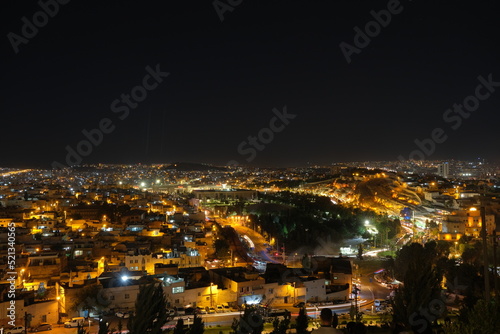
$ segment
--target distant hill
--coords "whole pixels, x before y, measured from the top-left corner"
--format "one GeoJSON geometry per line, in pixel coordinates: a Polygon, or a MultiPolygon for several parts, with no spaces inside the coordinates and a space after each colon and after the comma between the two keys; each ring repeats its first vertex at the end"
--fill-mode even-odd
{"type": "Polygon", "coordinates": [[[165,169],[169,170],[186,171],[207,171],[211,170],[220,171],[224,171],[228,169],[224,167],[218,167],[206,164],[195,163],[183,162],[175,162],[164,168],[165,169]]]}

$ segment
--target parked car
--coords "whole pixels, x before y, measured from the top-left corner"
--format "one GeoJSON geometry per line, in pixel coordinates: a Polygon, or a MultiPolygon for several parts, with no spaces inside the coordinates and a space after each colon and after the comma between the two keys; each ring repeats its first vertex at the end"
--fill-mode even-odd
{"type": "Polygon", "coordinates": [[[181,316],[186,315],[186,312],[184,307],[178,307],[177,309],[176,307],[176,312],[177,316],[181,316]]]}
{"type": "Polygon", "coordinates": [[[79,323],[81,325],[85,323],[85,318],[83,317],[73,317],[75,318],[71,318],[71,320],[67,321],[64,323],[64,327],[69,328],[78,327],[79,323]]]}
{"type": "Polygon", "coordinates": [[[222,305],[225,312],[231,312],[231,309],[227,303],[223,303],[222,305]]]}
{"type": "Polygon", "coordinates": [[[216,308],[216,312],[219,313],[224,313],[224,307],[223,309],[222,305],[217,305],[216,308]]]}
{"type": "Polygon", "coordinates": [[[207,314],[207,312],[205,308],[197,307],[196,309],[196,313],[199,314],[207,314]]]}
{"type": "Polygon", "coordinates": [[[17,326],[6,330],[5,331],[6,334],[23,334],[25,329],[24,326],[17,326]]]}
{"type": "Polygon", "coordinates": [[[292,306],[296,308],[301,308],[305,307],[305,302],[299,302],[295,304],[292,306]]]}
{"type": "Polygon", "coordinates": [[[211,307],[207,307],[207,312],[208,314],[212,314],[216,313],[216,312],[215,308],[211,307]]]}
{"type": "Polygon", "coordinates": [[[195,313],[195,309],[192,307],[187,307],[185,310],[185,314],[188,315],[193,315],[195,313]]]}
{"type": "Polygon", "coordinates": [[[115,315],[120,318],[125,318],[125,319],[130,317],[130,313],[126,312],[116,312],[115,315]]]}
{"type": "Polygon", "coordinates": [[[52,330],[52,325],[47,323],[42,323],[40,324],[34,328],[33,332],[47,331],[52,330]]]}

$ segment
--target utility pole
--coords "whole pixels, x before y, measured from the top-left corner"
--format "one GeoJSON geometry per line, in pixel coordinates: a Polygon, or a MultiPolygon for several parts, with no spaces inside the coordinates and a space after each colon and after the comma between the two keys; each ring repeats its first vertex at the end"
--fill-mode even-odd
{"type": "Polygon", "coordinates": [[[285,248],[285,244],[283,241],[283,262],[286,267],[286,257],[285,248]]]}
{"type": "Polygon", "coordinates": [[[359,322],[359,317],[358,300],[358,294],[359,290],[355,285],[354,289],[355,301],[355,321],[358,322],[359,322]]]}
{"type": "Polygon", "coordinates": [[[488,256],[487,245],[487,241],[486,220],[485,207],[481,206],[480,210],[481,218],[481,233],[483,244],[483,261],[484,271],[485,297],[485,301],[488,302],[490,301],[490,292],[489,269],[488,256]]]}
{"type": "Polygon", "coordinates": [[[389,228],[386,226],[386,246],[389,247],[389,240],[388,236],[389,232],[389,228]]]}
{"type": "Polygon", "coordinates": [[[494,230],[492,231],[493,243],[493,252],[494,278],[494,283],[495,295],[498,296],[499,296],[500,292],[498,284],[497,262],[496,250],[498,245],[498,242],[496,234],[496,230],[494,230]]]}

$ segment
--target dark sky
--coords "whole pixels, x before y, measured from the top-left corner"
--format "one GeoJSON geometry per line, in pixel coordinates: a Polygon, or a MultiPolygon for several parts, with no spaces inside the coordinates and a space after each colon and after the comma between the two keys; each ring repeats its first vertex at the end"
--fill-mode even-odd
{"type": "Polygon", "coordinates": [[[32,37],[17,45],[18,54],[9,40],[9,32],[22,36],[23,16],[33,23],[33,17],[41,8],[37,1],[4,1],[1,15],[2,41],[1,134],[0,167],[49,167],[54,160],[66,165],[66,147],[76,148],[85,137],[81,131],[97,128],[102,119],[109,118],[115,130],[102,136],[101,144],[91,146],[81,163],[154,163],[185,161],[224,164],[230,160],[245,164],[265,166],[300,166],[308,163],[325,164],[342,161],[395,160],[401,155],[407,158],[416,148],[415,139],[428,140],[434,128],[442,128],[448,139],[435,145],[435,152],[425,156],[429,159],[471,159],[479,157],[497,161],[500,136],[500,86],[460,123],[442,120],[446,110],[475,94],[479,75],[500,83],[500,23],[494,1],[475,2],[455,1],[402,1],[386,27],[382,27],[348,64],[339,46],[343,41],[354,46],[355,26],[365,31],[365,25],[374,19],[370,12],[386,9],[392,1],[243,1],[225,14],[222,22],[211,1],[71,1],[59,7],[59,11],[32,37]],[[171,73],[122,120],[123,112],[113,113],[111,103],[142,83],[148,66],[154,69],[158,63],[162,72],[171,73]],[[282,112],[284,106],[295,118],[270,140],[269,125],[274,116],[273,107],[282,112]],[[260,132],[268,142],[250,162],[249,144],[240,144],[260,132]],[[239,144],[246,153],[238,153],[239,144]]]}

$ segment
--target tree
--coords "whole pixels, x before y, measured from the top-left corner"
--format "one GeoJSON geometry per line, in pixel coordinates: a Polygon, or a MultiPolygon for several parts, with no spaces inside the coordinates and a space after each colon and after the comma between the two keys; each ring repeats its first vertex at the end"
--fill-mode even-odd
{"type": "Polygon", "coordinates": [[[239,320],[234,320],[232,326],[233,330],[236,329],[234,333],[241,334],[261,334],[263,330],[264,326],[264,319],[261,311],[258,307],[254,306],[247,306],[244,311],[239,320]]]}
{"type": "Polygon", "coordinates": [[[283,320],[281,320],[277,317],[274,319],[273,324],[273,331],[269,334],[286,334],[286,333],[290,326],[290,322],[291,318],[290,312],[287,311],[287,314],[285,315],[283,320]]]}
{"type": "Polygon", "coordinates": [[[195,314],[194,316],[193,323],[191,327],[188,332],[188,334],[203,334],[204,332],[204,324],[201,317],[200,317],[195,314]]]}
{"type": "Polygon", "coordinates": [[[184,327],[184,322],[182,318],[179,318],[173,332],[173,334],[186,334],[186,331],[184,327]]]}
{"type": "Polygon", "coordinates": [[[358,247],[358,252],[357,257],[359,260],[363,260],[363,245],[360,243],[358,247]]]}
{"type": "Polygon", "coordinates": [[[78,323],[77,326],[77,334],[88,334],[87,330],[83,328],[85,327],[82,324],[78,323]]]}
{"type": "Polygon", "coordinates": [[[218,239],[214,242],[215,252],[217,258],[225,258],[229,256],[230,255],[229,251],[230,247],[228,241],[225,239],[218,239]]]}
{"type": "Polygon", "coordinates": [[[159,334],[162,332],[161,327],[165,324],[167,320],[165,295],[161,283],[151,283],[153,284],[143,285],[140,287],[135,306],[135,313],[129,317],[128,326],[127,325],[130,334],[142,334],[147,332],[150,334],[159,334]]]}
{"type": "Polygon", "coordinates": [[[76,295],[73,303],[70,309],[75,311],[79,311],[81,310],[91,312],[89,311],[101,312],[110,305],[111,302],[103,292],[102,285],[98,284],[91,284],[82,288],[76,295]]]}
{"type": "Polygon", "coordinates": [[[307,329],[308,327],[308,317],[306,311],[304,307],[302,307],[299,312],[299,314],[296,319],[296,330],[297,334],[307,334],[309,333],[307,329]]]}
{"type": "Polygon", "coordinates": [[[498,300],[493,299],[492,301],[488,302],[484,300],[479,300],[471,310],[465,311],[463,315],[453,323],[448,323],[445,325],[446,333],[455,334],[473,334],[477,333],[486,334],[497,334],[500,327],[500,319],[498,316],[500,313],[500,304],[498,300]]]}
{"type": "Polygon", "coordinates": [[[109,331],[109,323],[105,321],[101,318],[99,318],[99,325],[98,334],[107,334],[109,331]]]}
{"type": "Polygon", "coordinates": [[[123,328],[123,324],[120,318],[117,325],[117,329],[120,334],[122,333],[123,328]]]}
{"type": "Polygon", "coordinates": [[[424,246],[415,243],[408,246],[404,246],[398,254],[395,262],[397,271],[399,275],[399,279],[403,281],[405,285],[397,289],[393,304],[393,318],[396,323],[404,324],[408,328],[417,324],[422,325],[420,329],[430,330],[430,323],[435,320],[434,316],[438,310],[433,309],[437,306],[443,307],[439,299],[440,293],[440,277],[433,262],[436,257],[436,243],[428,243],[424,246]],[[408,262],[403,264],[403,260],[408,262]],[[427,316],[429,313],[434,315],[427,316]],[[401,266],[399,269],[398,264],[401,266]]]}

